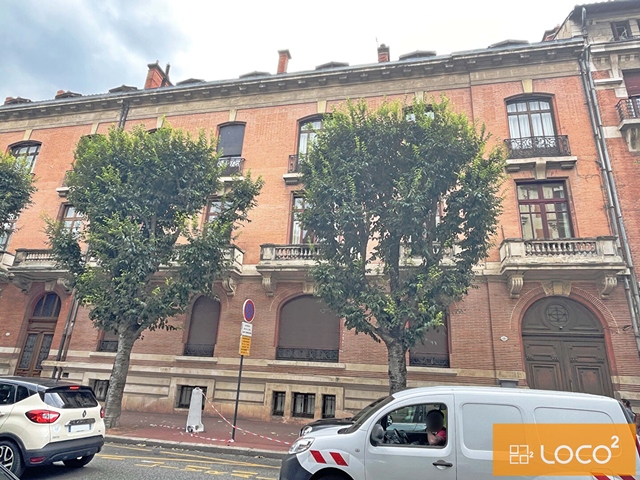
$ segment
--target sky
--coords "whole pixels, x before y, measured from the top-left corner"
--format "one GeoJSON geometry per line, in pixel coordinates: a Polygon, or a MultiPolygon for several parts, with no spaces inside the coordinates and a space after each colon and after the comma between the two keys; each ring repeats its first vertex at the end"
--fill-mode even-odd
{"type": "Polygon", "coordinates": [[[351,66],[377,62],[377,46],[383,43],[390,46],[392,60],[403,54],[419,50],[434,50],[439,54],[482,48],[507,39],[541,41],[544,31],[562,22],[578,2],[574,0],[537,0],[533,2],[518,0],[368,0],[323,0],[317,1],[261,0],[0,0],[0,99],[20,96],[34,101],[52,99],[58,90],[70,90],[84,95],[102,93],[123,84],[143,88],[149,63],[171,64],[170,77],[173,84],[191,77],[208,81],[230,79],[254,71],[276,72],[279,50],[290,49],[289,72],[309,70],[331,61],[348,62],[351,66]]]}

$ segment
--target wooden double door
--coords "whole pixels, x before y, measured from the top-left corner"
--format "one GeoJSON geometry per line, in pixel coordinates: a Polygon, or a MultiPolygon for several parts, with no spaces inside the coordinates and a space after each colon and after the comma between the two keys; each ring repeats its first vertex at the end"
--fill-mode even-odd
{"type": "Polygon", "coordinates": [[[578,392],[613,396],[613,390],[602,326],[599,320],[586,307],[569,299],[552,297],[538,301],[527,311],[523,324],[523,344],[526,364],[527,382],[531,388],[578,392]]]}

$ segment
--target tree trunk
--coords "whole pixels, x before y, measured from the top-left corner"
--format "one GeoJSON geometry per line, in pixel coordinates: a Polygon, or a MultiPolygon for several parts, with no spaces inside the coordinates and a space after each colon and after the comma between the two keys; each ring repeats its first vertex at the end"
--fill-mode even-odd
{"type": "Polygon", "coordinates": [[[133,345],[137,338],[137,334],[127,331],[119,334],[117,351],[113,367],[109,381],[109,385],[105,404],[105,417],[104,419],[106,428],[113,428],[118,425],[121,413],[122,399],[130,364],[130,357],[133,345]]]}
{"type": "Polygon", "coordinates": [[[388,364],[389,386],[390,394],[393,394],[402,390],[406,389],[407,368],[406,367],[406,349],[401,340],[393,339],[391,341],[385,342],[388,350],[388,364]]]}

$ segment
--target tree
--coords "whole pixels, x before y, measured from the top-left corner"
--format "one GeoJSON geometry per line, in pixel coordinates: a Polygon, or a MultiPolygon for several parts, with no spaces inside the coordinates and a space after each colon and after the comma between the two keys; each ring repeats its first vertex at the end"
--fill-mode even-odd
{"type": "Polygon", "coordinates": [[[216,219],[198,228],[198,216],[210,197],[221,189],[219,178],[224,166],[219,160],[214,143],[201,131],[196,138],[166,126],[150,134],[141,127],[130,133],[114,128],[108,134],[82,138],[76,148],[74,168],[70,175],[68,199],[86,220],[84,229],[71,233],[62,224],[49,221],[47,229],[52,249],[59,263],[68,270],[79,302],[88,308],[90,318],[97,328],[118,333],[118,345],[106,400],[105,421],[108,428],[118,424],[132,347],[145,330],[174,329],[170,318],[183,312],[194,295],[201,293],[211,295],[213,282],[225,275],[231,260],[229,245],[234,229],[247,219],[247,212],[254,207],[263,182],[250,177],[236,179],[231,190],[222,197],[222,210],[216,219]]]}
{"type": "Polygon", "coordinates": [[[501,209],[499,192],[504,166],[504,153],[498,146],[483,157],[488,137],[484,129],[471,125],[464,115],[453,113],[447,99],[429,105],[419,102],[408,108],[398,102],[385,101],[378,109],[369,108],[364,100],[349,103],[326,118],[302,169],[302,177],[307,205],[301,216],[302,222],[316,237],[318,260],[311,273],[318,286],[318,294],[333,312],[344,318],[346,327],[385,343],[388,353],[390,393],[406,388],[406,353],[432,326],[441,324],[447,307],[466,293],[474,280],[473,267],[487,255],[501,209]]]}
{"type": "Polygon", "coordinates": [[[5,238],[11,233],[13,221],[31,202],[30,197],[36,190],[33,184],[33,177],[30,170],[30,165],[26,162],[24,158],[16,158],[9,154],[0,154],[0,239],[5,238]]]}

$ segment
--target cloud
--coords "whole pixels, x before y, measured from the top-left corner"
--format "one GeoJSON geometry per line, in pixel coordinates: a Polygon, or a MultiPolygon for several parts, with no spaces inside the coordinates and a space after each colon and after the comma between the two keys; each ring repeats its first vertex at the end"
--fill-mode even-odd
{"type": "Polygon", "coordinates": [[[10,1],[3,3],[3,14],[0,20],[0,44],[4,45],[0,73],[0,99],[9,96],[21,96],[37,100],[53,98],[58,89],[70,90],[85,94],[106,92],[110,88],[125,84],[142,86],[146,75],[146,64],[178,55],[180,51],[188,48],[189,41],[163,13],[167,11],[166,1],[134,2],[123,0],[113,0],[109,2],[87,2],[80,0],[59,0],[55,2],[43,2],[35,0],[10,1]]]}

